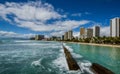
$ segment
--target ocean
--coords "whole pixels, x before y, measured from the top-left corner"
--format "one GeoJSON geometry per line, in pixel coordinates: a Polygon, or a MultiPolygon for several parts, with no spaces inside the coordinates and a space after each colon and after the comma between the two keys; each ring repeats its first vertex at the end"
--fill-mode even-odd
{"type": "Polygon", "coordinates": [[[119,72],[120,66],[120,50],[119,48],[103,47],[97,46],[83,45],[72,43],[63,43],[69,50],[79,65],[81,69],[82,70],[73,71],[69,71],[65,57],[64,50],[63,52],[62,44],[61,42],[47,41],[43,41],[25,40],[13,40],[7,39],[9,40],[3,39],[5,40],[0,40],[0,74],[92,74],[94,73],[90,70],[90,66],[91,66],[93,62],[98,63],[106,67],[111,70],[116,74],[120,74],[120,70],[119,72]]]}

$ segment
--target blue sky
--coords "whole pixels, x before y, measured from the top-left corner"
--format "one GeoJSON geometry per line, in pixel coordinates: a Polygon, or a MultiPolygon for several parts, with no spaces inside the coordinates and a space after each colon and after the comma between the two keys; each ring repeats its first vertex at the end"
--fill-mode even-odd
{"type": "Polygon", "coordinates": [[[101,36],[105,35],[108,36],[109,36],[110,23],[109,23],[112,18],[116,17],[120,17],[120,0],[3,0],[1,1],[0,2],[0,37],[5,37],[3,36],[10,37],[28,37],[33,36],[36,34],[43,34],[46,36],[50,36],[55,35],[59,36],[63,34],[67,31],[71,29],[74,31],[74,36],[79,36],[79,33],[80,27],[91,28],[95,26],[96,25],[100,25],[101,29],[101,36]]]}

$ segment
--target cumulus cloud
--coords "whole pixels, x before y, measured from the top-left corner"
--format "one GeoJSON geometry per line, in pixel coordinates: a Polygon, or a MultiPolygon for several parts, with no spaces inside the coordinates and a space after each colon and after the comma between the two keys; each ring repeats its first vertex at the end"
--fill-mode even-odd
{"type": "Polygon", "coordinates": [[[90,21],[83,20],[79,21],[71,20],[66,20],[68,21],[63,21],[65,22],[61,21],[55,23],[56,25],[55,24],[53,30],[54,28],[54,32],[53,32],[49,35],[59,36],[63,35],[66,31],[74,29],[82,25],[89,23],[90,21]]]}
{"type": "MultiPolygon", "coordinates": [[[[35,2],[19,3],[11,2],[7,2],[4,4],[0,4],[0,17],[6,21],[12,24],[12,25],[16,25],[16,26],[29,29],[33,31],[42,32],[51,32],[50,35],[57,35],[57,34],[61,35],[62,33],[71,29],[74,29],[80,26],[81,25],[83,25],[88,23],[91,21],[85,20],[65,20],[67,19],[67,15],[65,14],[61,14],[55,10],[53,6],[52,5],[47,3],[42,3],[41,1],[39,2],[35,2]],[[64,20],[61,19],[65,18],[64,19],[64,20]]],[[[73,16],[81,16],[81,13],[77,13],[79,14],[73,14],[73,16]]]]}
{"type": "Polygon", "coordinates": [[[0,31],[0,37],[10,37],[23,38],[28,38],[36,36],[34,35],[36,34],[20,34],[10,31],[12,32],[4,31],[0,31]]]}
{"type": "MultiPolygon", "coordinates": [[[[9,22],[14,23],[14,25],[18,26],[19,27],[27,28],[34,31],[40,31],[38,32],[45,31],[58,31],[72,29],[79,27],[81,25],[89,23],[91,21],[83,20],[78,21],[74,20],[67,20],[61,21],[62,18],[66,18],[66,15],[61,14],[56,11],[55,11],[54,7],[50,4],[46,3],[42,3],[41,0],[39,3],[35,2],[21,3],[8,2],[4,4],[0,4],[0,17],[1,17],[5,20],[9,22]],[[56,20],[49,23],[47,22],[51,20],[56,20]],[[11,18],[7,17],[11,15],[12,16],[11,18]]],[[[82,14],[78,13],[80,14],[73,14],[74,16],[76,15],[80,16],[82,14]]]]}
{"type": "Polygon", "coordinates": [[[105,27],[101,27],[100,31],[100,35],[103,36],[110,36],[110,26],[103,26],[105,27]]]}
{"type": "Polygon", "coordinates": [[[57,28],[54,29],[57,30],[67,30],[65,31],[72,29],[74,29],[80,26],[81,25],[83,25],[89,23],[91,21],[83,20],[79,21],[73,20],[68,20],[64,21],[58,21],[55,23],[57,28]]]}
{"type": "Polygon", "coordinates": [[[76,17],[80,17],[84,15],[90,15],[92,13],[88,12],[83,12],[85,13],[75,13],[71,14],[71,16],[76,17]]]}
{"type": "Polygon", "coordinates": [[[92,14],[88,12],[87,12],[83,13],[87,15],[92,14]]]}
{"type": "Polygon", "coordinates": [[[64,34],[66,32],[64,31],[54,31],[56,32],[51,32],[50,35],[53,36],[60,36],[64,34]]]}
{"type": "Polygon", "coordinates": [[[80,21],[72,20],[58,21],[54,22],[51,24],[46,24],[42,22],[38,22],[26,21],[21,21],[17,19],[14,20],[20,25],[16,25],[20,27],[28,28],[34,31],[41,31],[39,32],[44,31],[59,31],[64,30],[65,31],[79,27],[81,25],[83,25],[88,23],[91,21],[83,20],[80,21]]]}
{"type": "Polygon", "coordinates": [[[70,16],[79,16],[79,17],[83,14],[81,13],[75,13],[70,16]]]}
{"type": "Polygon", "coordinates": [[[80,31],[76,32],[74,32],[73,35],[75,37],[80,37],[80,31]]]}
{"type": "Polygon", "coordinates": [[[101,37],[106,36],[110,36],[110,26],[102,26],[101,23],[95,23],[98,25],[94,25],[91,27],[90,28],[94,29],[95,26],[100,26],[100,35],[101,37]]]}
{"type": "Polygon", "coordinates": [[[24,20],[33,20],[46,21],[52,19],[58,19],[62,17],[63,16],[56,12],[55,11],[52,5],[48,4],[49,3],[44,3],[44,4],[40,2],[39,1],[39,5],[38,7],[37,2],[33,2],[23,3],[16,3],[12,2],[10,3],[8,2],[4,4],[0,4],[0,9],[1,13],[0,11],[0,16],[4,17],[4,18],[9,20],[11,19],[7,18],[7,15],[13,15],[19,19],[24,20]]]}

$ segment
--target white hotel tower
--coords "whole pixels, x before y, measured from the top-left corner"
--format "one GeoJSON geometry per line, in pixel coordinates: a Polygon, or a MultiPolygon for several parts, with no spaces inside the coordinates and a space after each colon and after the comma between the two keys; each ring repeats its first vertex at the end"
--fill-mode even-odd
{"type": "Polygon", "coordinates": [[[120,18],[117,17],[110,20],[110,22],[111,26],[110,24],[110,36],[113,37],[120,37],[120,18]]]}

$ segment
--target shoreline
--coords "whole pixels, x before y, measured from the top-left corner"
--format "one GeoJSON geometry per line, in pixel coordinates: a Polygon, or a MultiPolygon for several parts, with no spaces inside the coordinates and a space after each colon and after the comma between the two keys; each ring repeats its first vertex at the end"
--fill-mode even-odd
{"type": "Polygon", "coordinates": [[[67,43],[74,43],[78,44],[87,45],[98,46],[111,47],[113,47],[120,48],[120,45],[116,45],[108,44],[101,44],[91,43],[87,43],[75,42],[64,42],[67,43]]]}

